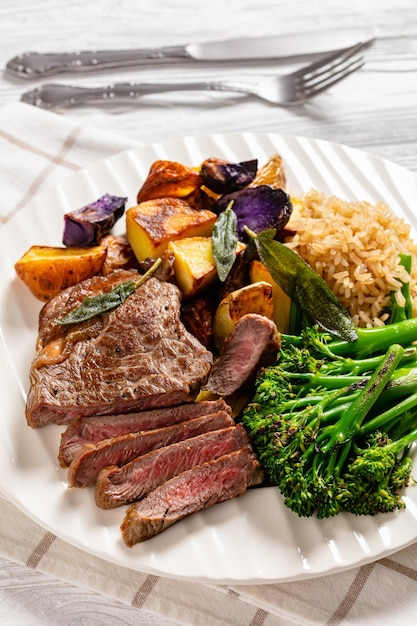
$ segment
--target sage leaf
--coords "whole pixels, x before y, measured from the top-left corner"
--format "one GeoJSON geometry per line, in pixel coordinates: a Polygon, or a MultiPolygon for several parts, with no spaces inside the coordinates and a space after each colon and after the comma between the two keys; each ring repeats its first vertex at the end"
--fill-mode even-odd
{"type": "Polygon", "coordinates": [[[136,289],[136,281],[130,280],[122,283],[117,286],[110,291],[96,296],[88,296],[82,301],[80,305],[71,311],[64,317],[57,321],[60,324],[76,324],[91,319],[96,316],[100,315],[116,308],[126,300],[128,296],[132,294],[136,289]]]}
{"type": "Polygon", "coordinates": [[[138,280],[128,280],[121,283],[108,292],[84,298],[79,306],[75,308],[62,318],[56,321],[62,325],[75,324],[86,321],[116,308],[125,302],[126,299],[156,271],[163,259],[159,258],[153,264],[138,280]]]}
{"type": "Polygon", "coordinates": [[[295,252],[288,247],[276,240],[271,238],[270,232],[256,234],[246,229],[247,234],[254,240],[259,258],[269,271],[276,283],[280,285],[283,290],[300,308],[310,322],[335,336],[347,341],[355,341],[358,337],[356,329],[350,316],[347,311],[332,292],[325,281],[295,252]]]}
{"type": "Polygon", "coordinates": [[[238,242],[237,233],[237,217],[231,207],[231,202],[226,209],[220,213],[213,227],[212,236],[212,252],[218,275],[221,282],[225,281],[236,259],[236,247],[238,242]]]}

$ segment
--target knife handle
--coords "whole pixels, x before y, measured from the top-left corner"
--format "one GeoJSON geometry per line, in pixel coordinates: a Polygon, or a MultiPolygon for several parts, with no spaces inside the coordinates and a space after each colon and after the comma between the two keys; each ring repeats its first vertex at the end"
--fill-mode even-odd
{"type": "Polygon", "coordinates": [[[117,50],[83,51],[68,53],[45,53],[27,52],[13,58],[7,63],[6,68],[9,73],[22,78],[35,78],[62,72],[84,72],[101,70],[111,68],[121,68],[148,63],[186,60],[190,58],[184,46],[170,46],[158,48],[117,50]]]}

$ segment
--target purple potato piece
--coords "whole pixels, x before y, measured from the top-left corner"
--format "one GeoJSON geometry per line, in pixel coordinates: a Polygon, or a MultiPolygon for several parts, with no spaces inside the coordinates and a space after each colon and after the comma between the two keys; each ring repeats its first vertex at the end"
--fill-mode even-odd
{"type": "Polygon", "coordinates": [[[244,226],[257,233],[270,228],[275,228],[279,231],[285,227],[291,215],[293,207],[289,196],[283,189],[274,189],[268,185],[261,185],[256,187],[239,190],[230,194],[226,194],[217,200],[212,209],[218,214],[227,208],[232,201],[231,207],[237,217],[237,234],[240,240],[244,240],[244,226]]]}
{"type": "Polygon", "coordinates": [[[120,197],[109,194],[105,194],[95,201],[79,209],[64,215],[64,221],[63,244],[69,247],[85,247],[98,245],[103,236],[108,234],[116,222],[124,213],[127,197],[120,197]]]}
{"type": "Polygon", "coordinates": [[[248,186],[254,179],[257,173],[258,163],[257,159],[236,163],[232,163],[214,158],[205,160],[201,167],[201,173],[203,180],[203,184],[211,190],[220,194],[229,193],[248,186]]]}

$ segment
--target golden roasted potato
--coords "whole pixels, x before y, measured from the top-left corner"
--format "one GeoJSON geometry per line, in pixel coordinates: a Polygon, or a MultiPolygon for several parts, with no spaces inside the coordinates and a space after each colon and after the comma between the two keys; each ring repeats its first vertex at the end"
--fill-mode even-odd
{"type": "Polygon", "coordinates": [[[279,154],[273,154],[263,166],[259,168],[255,178],[249,186],[252,187],[258,186],[264,184],[269,185],[276,189],[278,188],[285,189],[286,185],[286,176],[282,158],[279,154]]]}
{"type": "Polygon", "coordinates": [[[68,248],[41,246],[32,246],[15,264],[15,269],[18,276],[39,300],[48,301],[62,290],[96,274],[100,271],[106,258],[107,250],[105,245],[86,248],[68,248]]]}
{"type": "MultiPolygon", "coordinates": [[[[180,288],[184,297],[189,298],[211,286],[217,278],[217,272],[215,263],[212,254],[212,241],[211,237],[188,237],[182,239],[176,240],[169,243],[168,248],[174,255],[174,268],[176,283],[180,288]]],[[[236,254],[245,247],[244,243],[238,242],[236,248],[236,254]]]]}
{"type": "Polygon", "coordinates": [[[269,271],[259,260],[256,260],[251,263],[250,270],[250,279],[252,283],[257,283],[260,281],[264,281],[271,285],[272,289],[272,293],[274,310],[274,314],[273,318],[278,330],[283,333],[288,333],[289,327],[291,304],[291,300],[278,284],[273,279],[269,271]]]}
{"type": "Polygon", "coordinates": [[[216,266],[212,254],[212,242],[211,237],[188,237],[169,242],[168,248],[174,255],[174,266],[175,280],[182,293],[185,298],[189,298],[197,293],[209,287],[216,281],[217,275],[216,266]]]}
{"type": "Polygon", "coordinates": [[[161,256],[170,242],[186,237],[203,236],[210,236],[217,217],[215,213],[207,210],[196,211],[186,201],[176,198],[156,198],[142,203],[129,209],[126,213],[126,229],[129,242],[138,260],[142,261],[149,257],[154,259],[161,256]]]}
{"type": "Polygon", "coordinates": [[[202,179],[197,170],[186,166],[178,162],[165,160],[157,160],[151,166],[148,175],[138,193],[137,200],[138,205],[142,202],[158,198],[168,197],[185,198],[192,195],[199,189],[202,179]]]}
{"type": "Polygon", "coordinates": [[[261,281],[256,283],[250,284],[230,293],[222,299],[215,313],[213,328],[213,336],[216,349],[220,352],[224,341],[229,333],[233,330],[237,322],[245,315],[249,313],[256,313],[264,316],[272,320],[274,319],[274,311],[272,295],[272,286],[266,282],[261,281]]]}

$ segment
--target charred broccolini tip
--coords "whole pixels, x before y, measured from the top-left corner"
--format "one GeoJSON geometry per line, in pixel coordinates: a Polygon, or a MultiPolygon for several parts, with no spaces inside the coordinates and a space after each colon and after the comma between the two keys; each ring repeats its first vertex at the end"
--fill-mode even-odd
{"type": "Polygon", "coordinates": [[[335,340],[313,328],[306,329],[300,336],[282,335],[282,348],[276,364],[263,370],[257,379],[255,394],[243,416],[243,422],[270,480],[280,488],[287,506],[300,516],[330,517],[342,511],[371,515],[405,507],[400,490],[410,483],[412,468],[412,443],[417,440],[417,350],[411,343],[417,340],[417,319],[405,319],[399,322],[376,329],[359,329],[357,342],[343,342],[335,340]],[[380,349],[375,348],[375,330],[378,334],[380,349]]]}

